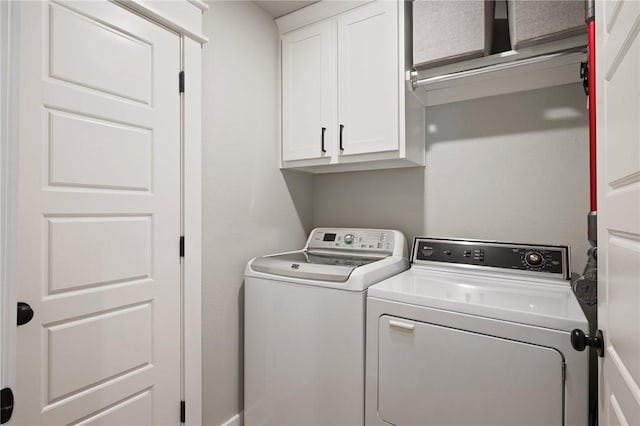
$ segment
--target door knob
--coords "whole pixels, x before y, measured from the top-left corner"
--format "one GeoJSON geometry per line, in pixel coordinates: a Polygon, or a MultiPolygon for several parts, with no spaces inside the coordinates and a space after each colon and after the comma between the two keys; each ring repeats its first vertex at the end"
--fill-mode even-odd
{"type": "Polygon", "coordinates": [[[0,424],[6,423],[11,419],[13,411],[14,405],[14,396],[12,390],[9,388],[3,388],[0,392],[1,405],[0,406],[0,424]]]}
{"type": "Polygon", "coordinates": [[[17,325],[20,326],[29,323],[34,316],[34,312],[30,306],[30,305],[24,302],[18,302],[17,307],[17,325]]]}
{"type": "Polygon", "coordinates": [[[601,330],[597,330],[596,335],[594,336],[589,336],[585,335],[583,331],[579,329],[574,329],[571,333],[571,343],[573,348],[578,351],[583,351],[587,346],[595,348],[596,352],[599,357],[604,357],[604,341],[603,334],[601,330]]]}

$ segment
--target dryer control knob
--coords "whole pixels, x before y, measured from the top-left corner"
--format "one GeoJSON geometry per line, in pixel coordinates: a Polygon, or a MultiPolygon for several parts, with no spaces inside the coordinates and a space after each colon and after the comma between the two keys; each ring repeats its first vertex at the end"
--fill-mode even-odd
{"type": "Polygon", "coordinates": [[[538,252],[528,252],[525,256],[525,262],[530,266],[536,267],[542,265],[544,261],[544,258],[542,254],[538,252]]]}
{"type": "Polygon", "coordinates": [[[347,244],[351,244],[354,242],[355,238],[356,237],[352,234],[346,234],[344,237],[344,243],[347,244]]]}

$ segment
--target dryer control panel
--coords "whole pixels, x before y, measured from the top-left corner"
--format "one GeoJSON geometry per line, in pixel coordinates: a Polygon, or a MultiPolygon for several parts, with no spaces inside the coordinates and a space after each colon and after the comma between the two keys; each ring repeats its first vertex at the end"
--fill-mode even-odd
{"type": "Polygon", "coordinates": [[[490,241],[482,241],[417,237],[414,241],[411,261],[415,263],[435,263],[460,265],[474,268],[507,270],[533,275],[569,279],[570,270],[569,265],[569,246],[563,246],[523,244],[518,244],[490,241]]]}
{"type": "Polygon", "coordinates": [[[329,228],[318,228],[313,231],[307,243],[307,249],[341,250],[374,252],[382,254],[393,254],[396,243],[396,231],[389,230],[342,228],[331,229],[329,228]]]}

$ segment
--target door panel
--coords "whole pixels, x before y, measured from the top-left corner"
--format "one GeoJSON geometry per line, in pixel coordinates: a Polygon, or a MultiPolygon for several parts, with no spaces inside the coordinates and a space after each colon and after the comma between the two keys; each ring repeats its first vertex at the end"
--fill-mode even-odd
{"type": "Polygon", "coordinates": [[[632,393],[628,391],[628,386],[620,371],[625,368],[620,368],[620,360],[618,356],[613,355],[611,361],[603,365],[602,376],[607,377],[606,381],[603,380],[604,387],[600,387],[600,394],[601,402],[606,404],[601,406],[600,417],[600,424],[609,425],[615,425],[617,424],[627,426],[637,424],[630,420],[640,418],[640,408],[632,393]],[[602,411],[603,407],[607,411],[602,411]]]}
{"type": "Polygon", "coordinates": [[[50,41],[49,62],[49,75],[53,78],[63,80],[72,84],[94,89],[109,94],[147,104],[151,104],[152,80],[152,43],[129,36],[126,31],[101,22],[100,18],[95,19],[82,13],[77,13],[63,6],[52,3],[50,7],[50,29],[48,37],[50,41]],[[85,61],[78,61],[78,57],[84,57],[85,61]]]}
{"type": "Polygon", "coordinates": [[[324,158],[329,158],[333,150],[336,131],[333,116],[335,99],[334,66],[335,61],[334,32],[332,21],[324,21],[286,34],[282,37],[283,127],[283,161],[324,158]],[[322,152],[322,127],[325,127],[324,137],[326,153],[322,152]]]}
{"type": "Polygon", "coordinates": [[[640,39],[640,2],[628,1],[624,2],[596,2],[597,29],[596,42],[598,80],[597,84],[598,176],[598,213],[599,219],[598,242],[599,293],[598,320],[605,337],[605,357],[601,360],[600,389],[600,424],[640,424],[640,291],[638,285],[640,281],[640,39]]]}
{"type": "Polygon", "coordinates": [[[398,426],[409,425],[459,426],[470,425],[530,425],[563,426],[564,401],[563,356],[555,349],[384,315],[379,318],[378,391],[378,413],[384,421],[398,426]]]}
{"type": "Polygon", "coordinates": [[[152,130],[142,127],[136,127],[115,122],[102,120],[77,114],[71,114],[48,108],[49,158],[48,184],[52,186],[72,188],[90,187],[95,188],[150,191],[152,179],[152,130]]]}
{"type": "Polygon", "coordinates": [[[153,226],[151,216],[121,216],[109,216],[107,217],[57,217],[47,218],[47,236],[45,242],[48,271],[48,293],[53,294],[88,287],[101,286],[150,278],[151,272],[152,245],[151,236],[153,226]],[[113,250],[117,246],[120,250],[113,250]]]}
{"type": "Polygon", "coordinates": [[[360,7],[338,18],[338,123],[344,125],[343,134],[343,155],[370,153],[397,150],[399,146],[398,132],[399,102],[398,98],[400,79],[398,66],[399,60],[397,25],[398,3],[390,1],[381,1],[360,7]]]}
{"type": "Polygon", "coordinates": [[[152,394],[150,390],[146,390],[138,394],[131,396],[109,408],[101,411],[90,417],[74,424],[74,426],[83,426],[87,425],[94,426],[133,425],[141,425],[152,424],[152,394]]]}
{"type": "Polygon", "coordinates": [[[179,253],[180,215],[180,99],[176,84],[180,65],[179,37],[109,1],[87,2],[21,2],[20,25],[19,224],[17,297],[34,308],[34,319],[17,330],[17,374],[15,424],[179,424],[180,377],[180,263],[179,253]]]}
{"type": "Polygon", "coordinates": [[[53,325],[43,326],[47,334],[47,349],[49,361],[47,367],[48,395],[47,402],[51,403],[90,388],[99,383],[127,372],[138,370],[149,366],[152,360],[150,335],[151,331],[152,307],[148,302],[135,306],[97,314],[79,319],[72,319],[53,325]],[[77,342],[84,342],[80,346],[77,342]]]}

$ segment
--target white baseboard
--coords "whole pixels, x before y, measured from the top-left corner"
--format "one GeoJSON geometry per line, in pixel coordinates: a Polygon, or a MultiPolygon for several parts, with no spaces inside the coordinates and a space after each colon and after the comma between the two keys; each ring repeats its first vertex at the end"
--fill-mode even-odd
{"type": "Polygon", "coordinates": [[[222,424],[221,426],[242,426],[242,418],[241,413],[238,413],[223,423],[222,424]]]}

